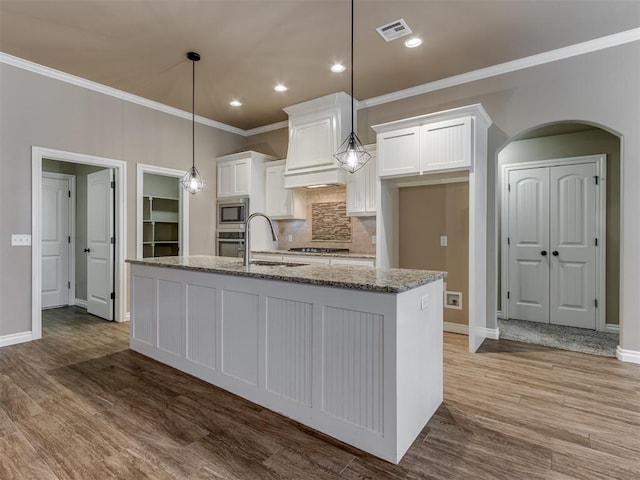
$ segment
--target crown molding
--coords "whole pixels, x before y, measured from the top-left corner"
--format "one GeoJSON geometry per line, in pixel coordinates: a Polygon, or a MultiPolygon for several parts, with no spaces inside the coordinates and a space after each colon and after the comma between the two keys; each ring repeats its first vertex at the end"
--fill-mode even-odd
{"type": "MultiPolygon", "coordinates": [[[[0,63],[6,64],[54,79],[113,97],[148,108],[189,120],[192,120],[192,113],[182,110],[110,87],[105,85],[41,65],[15,56],[0,52],[0,63]]],[[[246,136],[246,131],[238,128],[197,115],[195,117],[196,123],[206,125],[218,129],[239,135],[246,136]]]]}
{"type": "MultiPolygon", "coordinates": [[[[355,102],[355,108],[359,110],[440,90],[553,62],[633,42],[640,40],[640,28],[636,28],[573,45],[461,74],[372,98],[355,102]]],[[[0,62],[107,95],[165,113],[189,120],[191,119],[191,113],[157,102],[41,65],[24,59],[0,52],[0,62]]],[[[196,115],[195,122],[245,137],[255,135],[288,127],[288,121],[283,121],[245,130],[196,115]]]]}
{"type": "Polygon", "coordinates": [[[550,51],[515,60],[435,81],[361,101],[358,108],[367,108],[460,85],[541,65],[629,43],[640,40],[640,28],[633,29],[550,51]]]}

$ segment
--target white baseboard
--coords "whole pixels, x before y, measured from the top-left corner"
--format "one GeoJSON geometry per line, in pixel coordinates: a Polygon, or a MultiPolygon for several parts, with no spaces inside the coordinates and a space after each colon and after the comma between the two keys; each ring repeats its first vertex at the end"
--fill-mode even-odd
{"type": "Polygon", "coordinates": [[[87,300],[80,299],[76,298],[74,302],[74,305],[82,308],[87,309],[87,300]]]}
{"type": "Polygon", "coordinates": [[[618,345],[616,351],[616,356],[620,361],[638,364],[640,364],[640,351],[638,351],[623,349],[618,345]]]}
{"type": "Polygon", "coordinates": [[[131,314],[129,313],[131,312],[126,312],[124,318],[119,321],[121,322],[125,322],[130,321],[131,314]]]}
{"type": "Polygon", "coordinates": [[[468,325],[449,322],[444,322],[443,326],[443,330],[446,332],[459,334],[468,335],[468,325]]]}
{"type": "Polygon", "coordinates": [[[499,339],[499,328],[489,329],[491,328],[485,328],[485,336],[490,339],[497,340],[499,339]]]}
{"type": "Polygon", "coordinates": [[[605,332],[614,333],[619,333],[619,325],[617,324],[605,324],[605,328],[604,330],[605,332]]]}
{"type": "Polygon", "coordinates": [[[34,339],[31,331],[26,331],[28,332],[23,332],[1,336],[0,337],[0,347],[12,345],[26,342],[30,341],[34,339]]]}
{"type": "Polygon", "coordinates": [[[498,310],[497,313],[497,318],[502,319],[503,319],[502,311],[500,310],[498,310]]]}

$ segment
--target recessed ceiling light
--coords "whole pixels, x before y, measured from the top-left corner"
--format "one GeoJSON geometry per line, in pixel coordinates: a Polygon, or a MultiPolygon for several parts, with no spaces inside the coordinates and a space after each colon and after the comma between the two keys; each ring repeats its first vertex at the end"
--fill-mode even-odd
{"type": "Polygon", "coordinates": [[[346,69],[347,68],[343,65],[339,63],[335,63],[331,68],[331,71],[335,73],[340,73],[345,71],[346,69]]]}
{"type": "Polygon", "coordinates": [[[285,92],[289,89],[284,85],[280,84],[277,84],[274,88],[275,91],[278,92],[285,92]]]}
{"type": "Polygon", "coordinates": [[[407,48],[414,48],[420,46],[423,42],[422,38],[417,37],[413,37],[405,41],[404,44],[407,48]]]}
{"type": "Polygon", "coordinates": [[[238,107],[242,106],[242,102],[241,102],[238,100],[232,100],[230,103],[230,105],[234,107],[238,107]]]}

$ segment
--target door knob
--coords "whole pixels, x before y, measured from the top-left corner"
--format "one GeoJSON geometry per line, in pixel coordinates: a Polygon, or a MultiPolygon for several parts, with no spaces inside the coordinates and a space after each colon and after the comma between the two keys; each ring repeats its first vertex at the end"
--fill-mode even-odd
{"type": "Polygon", "coordinates": [[[89,253],[90,252],[90,248],[86,248],[85,247],[84,252],[89,253]]]}
{"type": "Polygon", "coordinates": [[[553,256],[558,256],[559,254],[560,253],[556,250],[555,249],[552,253],[553,256]]]}
{"type": "Polygon", "coordinates": [[[547,254],[547,252],[548,251],[545,250],[541,251],[541,255],[544,256],[548,255],[547,254]]]}

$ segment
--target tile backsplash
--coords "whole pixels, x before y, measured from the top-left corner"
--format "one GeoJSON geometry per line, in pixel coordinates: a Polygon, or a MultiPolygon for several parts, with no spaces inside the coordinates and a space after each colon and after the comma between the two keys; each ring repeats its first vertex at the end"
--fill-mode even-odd
{"type": "Polygon", "coordinates": [[[340,219],[340,214],[325,205],[323,208],[318,208],[318,204],[346,204],[346,188],[341,186],[311,190],[307,191],[307,210],[306,220],[278,220],[279,238],[278,248],[286,250],[292,247],[312,246],[330,248],[349,248],[350,252],[358,253],[375,254],[375,246],[372,242],[372,238],[375,234],[376,226],[376,217],[348,217],[340,219]],[[322,240],[314,240],[314,237],[318,238],[318,229],[314,226],[313,205],[316,204],[316,221],[320,218],[321,236],[322,240]],[[331,229],[328,223],[323,221],[330,217],[336,222],[335,235],[331,236],[331,229]],[[346,238],[345,230],[351,222],[350,240],[346,238]],[[293,241],[287,241],[290,234],[293,241]],[[319,214],[324,211],[325,215],[319,214]]]}

